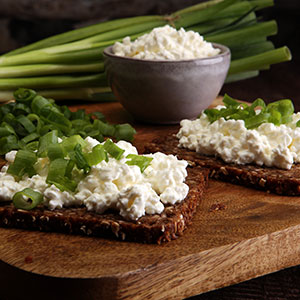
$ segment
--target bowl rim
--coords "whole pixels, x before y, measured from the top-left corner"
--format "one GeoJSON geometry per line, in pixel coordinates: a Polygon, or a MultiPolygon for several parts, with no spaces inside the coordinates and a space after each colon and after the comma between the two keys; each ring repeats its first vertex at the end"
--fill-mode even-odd
{"type": "Polygon", "coordinates": [[[123,56],[116,55],[112,53],[112,51],[113,45],[106,47],[103,51],[104,56],[125,61],[139,62],[148,63],[155,63],[153,64],[162,63],[166,64],[177,63],[186,63],[190,62],[201,61],[205,62],[206,61],[210,61],[216,59],[218,60],[221,57],[231,55],[231,51],[230,51],[229,47],[226,46],[222,44],[212,42],[213,47],[221,49],[221,53],[218,54],[213,56],[202,58],[188,59],[182,60],[184,59],[178,60],[158,60],[142,59],[123,56]]]}

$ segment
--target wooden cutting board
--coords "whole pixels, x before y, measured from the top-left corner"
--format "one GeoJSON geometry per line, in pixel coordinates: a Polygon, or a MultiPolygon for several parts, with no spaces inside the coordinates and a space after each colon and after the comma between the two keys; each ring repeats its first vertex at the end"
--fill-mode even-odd
{"type": "MultiPolygon", "coordinates": [[[[112,299],[180,299],[209,291],[243,281],[288,267],[300,264],[300,197],[284,197],[216,181],[210,181],[208,190],[194,218],[193,223],[179,239],[162,245],[147,245],[135,243],[121,242],[95,238],[0,228],[0,298],[15,299],[23,298],[40,299],[112,299]]],[[[131,118],[118,103],[104,103],[106,104],[74,105],[71,109],[86,108],[88,112],[102,111],[110,122],[131,122],[137,130],[135,144],[142,150],[144,143],[159,135],[169,134],[178,128],[177,126],[154,126],[142,124],[135,124],[131,118]]]]}

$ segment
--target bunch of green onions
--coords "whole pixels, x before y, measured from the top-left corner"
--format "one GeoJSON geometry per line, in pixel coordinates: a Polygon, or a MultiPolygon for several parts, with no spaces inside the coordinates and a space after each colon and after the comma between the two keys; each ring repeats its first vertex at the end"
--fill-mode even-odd
{"type": "Polygon", "coordinates": [[[226,82],[238,81],[258,75],[261,70],[269,69],[270,65],[290,60],[291,56],[289,49],[285,46],[275,49],[273,43],[266,38],[277,33],[277,25],[275,20],[260,22],[257,17],[255,11],[274,5],[273,0],[211,0],[175,12],[167,16],[141,16],[108,21],[78,29],[50,37],[0,56],[0,101],[8,100],[13,98],[13,90],[19,87],[30,88],[37,90],[39,94],[56,100],[63,99],[78,99],[96,101],[109,101],[114,99],[105,77],[102,50],[127,36],[133,40],[157,27],[169,24],[178,29],[182,27],[186,30],[193,30],[200,33],[208,41],[226,45],[230,48],[232,55],[232,60],[226,82]]]}

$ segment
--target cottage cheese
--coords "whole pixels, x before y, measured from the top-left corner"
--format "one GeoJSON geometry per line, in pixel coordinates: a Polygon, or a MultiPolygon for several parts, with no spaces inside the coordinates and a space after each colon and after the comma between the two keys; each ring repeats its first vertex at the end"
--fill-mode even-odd
{"type": "Polygon", "coordinates": [[[222,158],[226,163],[245,164],[253,163],[260,166],[264,165],[269,167],[273,166],[279,168],[286,169],[290,169],[294,163],[300,163],[300,128],[296,127],[296,123],[300,118],[300,113],[294,114],[292,122],[284,125],[276,126],[272,123],[263,123],[257,129],[248,130],[245,126],[243,120],[226,120],[222,118],[210,124],[206,114],[202,113],[201,117],[195,120],[182,120],[180,129],[177,135],[179,139],[179,146],[190,149],[202,154],[216,156],[222,158]]]}
{"type": "Polygon", "coordinates": [[[186,31],[182,28],[178,31],[174,28],[168,25],[153,29],[150,33],[145,34],[133,41],[131,41],[129,37],[124,38],[122,43],[116,42],[113,47],[113,51],[115,55],[150,60],[186,60],[200,58],[205,58],[219,54],[220,50],[213,47],[211,43],[205,41],[199,33],[192,31],[186,31]]]}
{"type": "MultiPolygon", "coordinates": [[[[187,162],[179,160],[174,155],[166,155],[162,153],[148,154],[154,159],[142,174],[138,165],[130,165],[126,164],[128,154],[138,154],[137,149],[132,145],[124,141],[118,141],[117,146],[125,150],[124,154],[119,161],[110,156],[108,162],[104,160],[97,165],[91,167],[91,171],[79,183],[75,192],[61,191],[54,185],[49,186],[46,182],[46,175],[43,168],[39,168],[41,173],[30,178],[24,176],[21,180],[17,182],[14,177],[7,173],[8,165],[4,166],[0,173],[0,197],[3,200],[11,200],[15,193],[27,187],[43,193],[44,197],[44,204],[51,210],[64,207],[85,205],[89,211],[93,211],[97,213],[102,213],[109,209],[118,210],[125,219],[136,220],[146,214],[152,214],[161,213],[164,208],[164,204],[174,204],[181,201],[187,196],[189,188],[184,182],[187,175],[187,162]]],[[[86,138],[87,145],[86,149],[90,150],[96,145],[100,143],[94,139],[86,138]]],[[[6,155],[11,164],[14,161],[16,152],[11,152],[6,155]]],[[[44,158],[38,160],[38,165],[44,165],[46,162],[44,158]]]]}

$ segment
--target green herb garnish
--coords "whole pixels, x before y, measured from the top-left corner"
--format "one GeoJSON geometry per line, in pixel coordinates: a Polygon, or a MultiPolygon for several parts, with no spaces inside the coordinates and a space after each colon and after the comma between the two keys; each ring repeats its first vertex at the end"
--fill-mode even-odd
{"type": "Polygon", "coordinates": [[[108,161],[108,157],[107,153],[104,149],[104,146],[99,144],[93,147],[92,152],[87,153],[86,152],[85,157],[87,161],[90,166],[96,165],[102,161],[103,160],[104,160],[108,161]]]}
{"type": "Polygon", "coordinates": [[[14,162],[10,165],[7,171],[7,173],[8,173],[19,178],[26,174],[31,177],[32,176],[36,174],[36,172],[34,168],[34,165],[37,161],[37,155],[33,151],[25,150],[19,150],[16,155],[14,162]]]}
{"type": "Polygon", "coordinates": [[[140,169],[143,174],[144,171],[149,165],[153,159],[153,158],[141,155],[131,154],[130,154],[125,157],[131,160],[126,161],[126,164],[131,165],[137,165],[140,169]]]}
{"type": "MultiPolygon", "coordinates": [[[[35,91],[28,89],[21,88],[15,91],[14,95],[16,102],[5,104],[0,107],[0,156],[12,150],[25,149],[36,147],[38,143],[27,145],[34,141],[38,141],[50,132],[56,131],[57,137],[66,137],[78,135],[84,138],[90,136],[96,139],[100,142],[104,142],[104,137],[111,137],[120,140],[132,141],[136,132],[133,127],[128,124],[109,124],[100,112],[86,113],[83,108],[73,112],[66,106],[59,106],[52,99],[48,99],[39,95],[35,91]]],[[[41,140],[39,144],[39,149],[35,148],[39,153],[44,152],[41,140]]]]}
{"type": "Polygon", "coordinates": [[[120,159],[125,151],[126,150],[124,150],[120,148],[115,144],[113,142],[111,139],[107,139],[105,143],[104,144],[104,150],[108,153],[114,158],[118,160],[120,160],[120,159]]]}
{"type": "Polygon", "coordinates": [[[203,112],[208,116],[209,121],[212,123],[218,119],[223,118],[226,120],[232,119],[237,120],[244,120],[246,129],[251,129],[256,128],[264,123],[272,123],[278,126],[279,125],[288,123],[292,121],[292,116],[294,112],[294,107],[292,101],[288,99],[278,100],[280,101],[273,102],[267,105],[263,100],[259,98],[254,101],[251,105],[238,101],[225,94],[223,101],[225,108],[217,109],[207,109],[203,112]]]}
{"type": "Polygon", "coordinates": [[[41,203],[42,203],[43,199],[43,195],[40,193],[35,191],[30,188],[26,188],[21,191],[16,193],[13,197],[13,203],[15,207],[19,209],[30,210],[34,208],[41,203]]]}
{"type": "MultiPolygon", "coordinates": [[[[38,158],[44,158],[42,164],[42,168],[46,168],[48,172],[46,180],[46,184],[55,185],[60,191],[75,191],[80,180],[89,174],[92,167],[104,160],[108,162],[111,157],[119,161],[124,155],[125,150],[120,148],[111,140],[107,139],[105,143],[94,146],[91,151],[87,152],[86,143],[78,134],[64,139],[60,144],[54,130],[45,135],[39,148],[41,153],[30,150],[19,150],[16,155],[14,162],[9,167],[7,172],[16,177],[16,180],[20,180],[24,175],[31,177],[39,172],[40,165],[36,163],[38,158]],[[45,145],[48,143],[47,148],[45,145]]],[[[42,195],[30,189],[26,189],[15,194],[13,198],[13,203],[17,208],[28,209],[32,209],[42,201],[42,195]]],[[[137,165],[140,169],[142,174],[154,158],[146,156],[133,154],[126,155],[127,160],[125,163],[129,165],[137,165]]]]}

